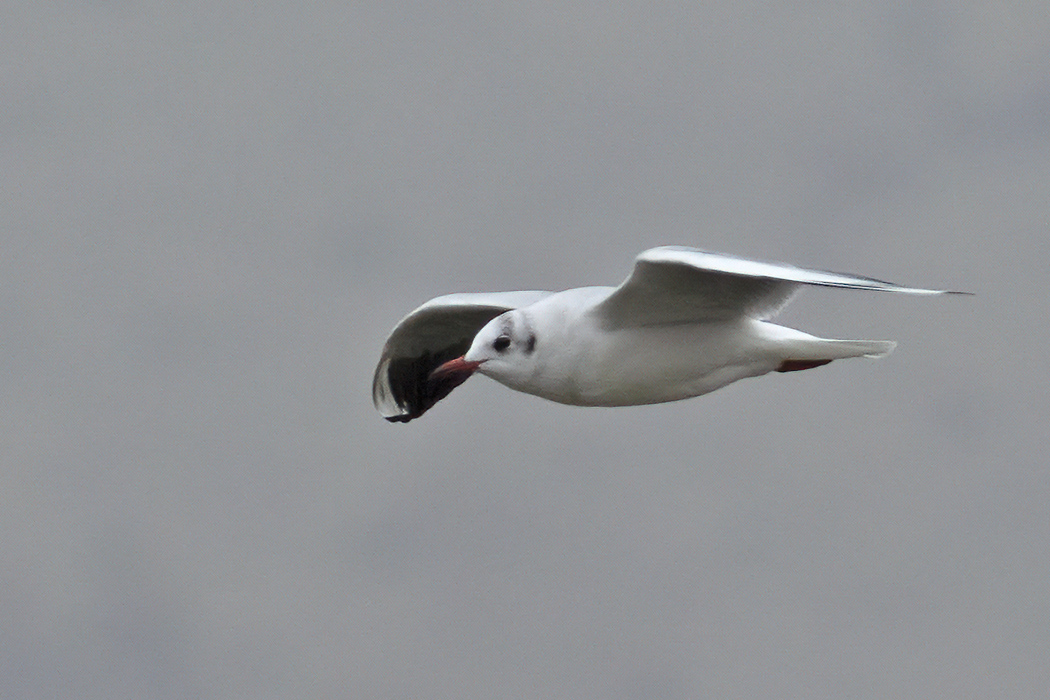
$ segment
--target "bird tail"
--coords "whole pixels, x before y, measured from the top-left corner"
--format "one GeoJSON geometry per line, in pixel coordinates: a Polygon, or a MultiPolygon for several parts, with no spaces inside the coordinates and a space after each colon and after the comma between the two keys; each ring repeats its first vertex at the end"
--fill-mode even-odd
{"type": "Polygon", "coordinates": [[[836,340],[812,339],[817,342],[812,341],[791,349],[789,357],[785,358],[775,370],[779,372],[788,372],[808,369],[828,364],[833,360],[857,357],[879,358],[888,355],[895,347],[896,343],[892,341],[836,340]]]}
{"type": "Polygon", "coordinates": [[[826,355],[831,359],[839,359],[853,357],[881,358],[891,353],[897,344],[893,341],[853,340],[827,340],[823,342],[833,354],[826,355]]]}

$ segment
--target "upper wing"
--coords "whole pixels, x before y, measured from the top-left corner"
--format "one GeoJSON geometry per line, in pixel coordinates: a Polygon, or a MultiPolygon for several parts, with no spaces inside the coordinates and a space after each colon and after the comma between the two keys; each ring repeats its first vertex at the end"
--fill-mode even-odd
{"type": "Polygon", "coordinates": [[[940,294],[952,292],[904,287],[876,279],[826,271],[804,269],[783,263],[765,262],[678,246],[667,246],[646,250],[638,256],[631,274],[595,311],[603,316],[603,322],[609,327],[647,325],[748,316],[757,319],[765,319],[777,314],[802,285],[811,285],[920,294],[940,294]]]}
{"type": "Polygon", "coordinates": [[[405,422],[418,417],[449,393],[457,385],[428,380],[431,372],[442,363],[462,355],[468,350],[475,335],[489,320],[509,310],[530,305],[551,293],[543,291],[518,291],[495,293],[464,293],[447,295],[430,300],[409,314],[397,324],[385,344],[373,379],[373,399],[375,407],[389,421],[405,422]]]}

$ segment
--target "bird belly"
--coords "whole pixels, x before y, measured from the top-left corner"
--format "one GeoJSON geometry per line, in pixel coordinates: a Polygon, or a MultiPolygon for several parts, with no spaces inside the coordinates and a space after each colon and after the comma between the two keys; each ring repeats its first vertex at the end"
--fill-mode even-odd
{"type": "Polygon", "coordinates": [[[767,373],[777,366],[760,333],[754,332],[750,320],[724,323],[679,324],[617,330],[606,334],[600,343],[580,349],[580,355],[556,381],[540,382],[524,390],[561,403],[588,406],[627,406],[675,401],[708,393],[740,379],[767,373]]]}

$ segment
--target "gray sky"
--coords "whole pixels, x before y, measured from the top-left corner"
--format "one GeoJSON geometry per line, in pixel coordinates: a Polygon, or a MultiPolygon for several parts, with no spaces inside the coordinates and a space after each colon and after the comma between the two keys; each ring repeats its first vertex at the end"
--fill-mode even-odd
{"type": "Polygon", "coordinates": [[[358,698],[1039,697],[1050,684],[1050,472],[1046,469],[1050,133],[1050,9],[1031,3],[707,4],[689,2],[553,3],[323,3],[303,8],[271,3],[7,2],[0,11],[0,364],[0,538],[0,696],[27,698],[358,698]],[[370,377],[387,331],[419,302],[446,292],[618,284],[638,251],[669,242],[978,293],[976,297],[925,299],[814,290],[800,296],[781,319],[818,335],[900,340],[892,357],[746,381],[700,399],[640,409],[580,409],[549,404],[478,377],[411,425],[385,423],[370,406],[370,377]]]}

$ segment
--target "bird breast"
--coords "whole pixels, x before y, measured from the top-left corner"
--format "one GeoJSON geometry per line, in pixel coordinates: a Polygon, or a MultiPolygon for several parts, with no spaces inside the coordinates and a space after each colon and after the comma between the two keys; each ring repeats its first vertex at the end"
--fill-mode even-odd
{"type": "Polygon", "coordinates": [[[709,392],[741,378],[767,372],[770,368],[768,359],[764,357],[761,341],[749,326],[754,322],[744,321],[689,323],[618,329],[601,333],[578,333],[572,338],[564,338],[556,362],[539,362],[529,387],[512,387],[561,403],[585,406],[619,406],[649,404],[683,399],[709,392]]]}

